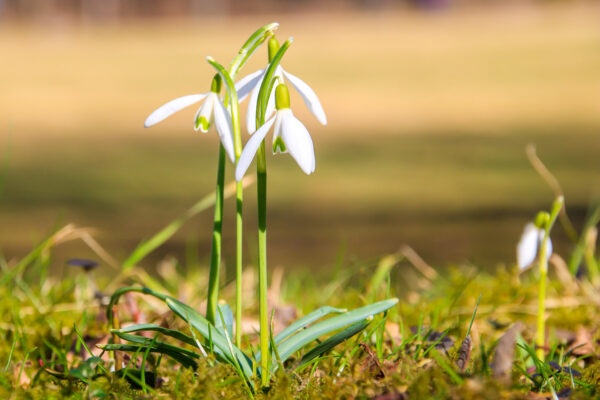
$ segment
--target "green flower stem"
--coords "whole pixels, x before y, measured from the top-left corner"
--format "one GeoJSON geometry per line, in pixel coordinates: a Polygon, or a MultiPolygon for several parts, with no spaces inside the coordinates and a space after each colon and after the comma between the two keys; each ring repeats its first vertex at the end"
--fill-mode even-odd
{"type": "Polygon", "coordinates": [[[206,317],[213,325],[216,321],[219,283],[219,275],[222,247],[221,249],[222,235],[223,203],[224,195],[224,180],[226,155],[224,147],[220,143],[219,147],[218,170],[217,174],[216,195],[214,220],[212,241],[210,267],[209,278],[206,317]]]}
{"type": "MultiPolygon", "coordinates": [[[[230,106],[234,141],[235,163],[239,160],[242,150],[241,130],[239,120],[239,104],[233,80],[239,71],[250,57],[266,39],[273,35],[273,31],[279,26],[276,22],[259,28],[242,46],[237,55],[232,62],[228,73],[222,66],[209,57],[208,62],[217,70],[225,82],[227,88],[224,104],[230,106]]],[[[220,203],[217,189],[217,202],[215,206],[215,229],[213,233],[213,245],[211,259],[211,265],[209,281],[209,291],[207,305],[207,319],[214,324],[216,320],[216,316],[218,297],[218,278],[221,253],[221,246],[222,194],[225,156],[222,145],[219,160],[219,176],[217,184],[217,188],[221,187],[220,203]],[[218,250],[215,246],[215,241],[217,222],[217,209],[219,209],[219,215],[218,250]]],[[[238,182],[236,186],[236,317],[236,325],[235,342],[237,347],[241,347],[242,293],[243,246],[243,182],[238,182]]]]}
{"type": "MultiPolygon", "coordinates": [[[[267,291],[268,280],[267,273],[267,233],[266,228],[267,182],[265,141],[263,140],[257,152],[257,194],[258,216],[258,244],[259,302],[260,337],[261,363],[261,383],[263,387],[268,386],[269,380],[269,367],[270,363],[267,291]]],[[[291,37],[278,50],[275,55],[269,54],[269,65],[266,70],[259,92],[256,119],[257,127],[262,126],[265,122],[266,105],[273,86],[273,75],[283,56],[291,44],[291,37]]],[[[272,37],[270,41],[276,41],[272,37]]]]}
{"type": "MultiPolygon", "coordinates": [[[[235,340],[236,346],[241,347],[241,330],[242,308],[242,281],[243,259],[243,217],[242,213],[243,207],[243,187],[242,182],[238,182],[236,186],[236,317],[236,325],[235,340]]],[[[227,92],[225,104],[229,104],[232,121],[232,128],[234,139],[234,147],[235,159],[236,165],[241,155],[242,149],[241,131],[239,119],[239,103],[233,80],[230,74],[226,71],[222,65],[208,57],[208,62],[217,70],[223,79],[226,85],[227,92]]]]}
{"type": "Polygon", "coordinates": [[[261,375],[262,387],[267,386],[269,381],[269,341],[267,293],[268,282],[267,275],[267,235],[266,226],[267,182],[265,141],[264,140],[261,144],[257,153],[257,192],[258,214],[258,234],[259,260],[258,264],[259,280],[260,348],[263,355],[261,359],[261,375]]]}
{"type": "Polygon", "coordinates": [[[536,354],[539,359],[543,361],[545,357],[545,353],[544,349],[545,345],[545,302],[548,264],[546,248],[549,240],[551,230],[563,206],[564,202],[563,196],[560,196],[554,201],[550,215],[546,219],[544,226],[544,235],[539,254],[539,265],[540,277],[538,293],[538,309],[537,320],[536,343],[536,354]]]}

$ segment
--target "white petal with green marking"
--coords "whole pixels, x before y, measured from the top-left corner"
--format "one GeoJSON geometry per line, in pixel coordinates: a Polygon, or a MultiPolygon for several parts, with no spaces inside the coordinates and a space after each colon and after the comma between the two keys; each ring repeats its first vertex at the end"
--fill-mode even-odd
{"type": "Polygon", "coordinates": [[[208,92],[203,94],[198,94],[188,95],[181,97],[175,99],[168,102],[157,109],[149,115],[144,124],[145,127],[149,127],[163,120],[174,113],[184,108],[200,101],[208,95],[208,92]]]}

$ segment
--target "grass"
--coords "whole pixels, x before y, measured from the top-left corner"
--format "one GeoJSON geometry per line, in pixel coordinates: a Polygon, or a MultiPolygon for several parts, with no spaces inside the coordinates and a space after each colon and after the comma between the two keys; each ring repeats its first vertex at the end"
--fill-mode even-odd
{"type": "MultiPolygon", "coordinates": [[[[288,372],[275,374],[268,392],[255,392],[255,398],[371,398],[386,393],[399,395],[408,393],[411,398],[487,398],[497,392],[504,398],[524,398],[534,393],[571,393],[572,398],[591,398],[598,394],[598,364],[595,358],[599,299],[586,277],[565,279],[551,268],[548,290],[548,340],[545,362],[538,360],[534,348],[537,277],[533,271],[521,273],[513,266],[504,266],[491,273],[469,266],[460,266],[428,279],[400,254],[385,256],[379,264],[340,262],[329,276],[316,277],[306,271],[286,273],[283,281],[274,279],[269,290],[275,327],[323,305],[351,308],[399,294],[400,302],[383,316],[377,316],[363,332],[332,348],[323,342],[321,347],[331,350],[316,359],[310,353],[296,352],[282,365],[288,372]],[[500,379],[498,360],[510,350],[503,343],[508,328],[517,323],[523,324],[516,342],[512,343],[514,354],[500,379]],[[467,347],[461,344],[467,334],[471,338],[467,347]],[[461,356],[466,361],[461,369],[456,362],[461,356]],[[580,342],[587,337],[594,342],[580,342]]],[[[201,308],[207,277],[207,266],[182,271],[174,260],[165,260],[160,273],[151,280],[139,272],[114,274],[104,268],[87,275],[77,269],[43,279],[37,278],[60,242],[56,242],[33,254],[25,268],[15,275],[2,259],[0,312],[2,310],[0,358],[3,371],[0,375],[0,393],[7,398],[69,398],[115,396],[126,398],[184,397],[189,395],[245,398],[250,396],[233,368],[215,360],[206,345],[209,357],[202,357],[191,336],[184,335],[185,342],[153,334],[143,339],[144,343],[166,348],[170,345],[184,346],[189,354],[195,354],[196,369],[183,368],[167,356],[159,357],[134,345],[126,362],[129,371],[122,375],[108,373],[109,359],[96,347],[107,340],[105,308],[89,289],[91,278],[105,294],[127,283],[157,285],[161,291],[201,308]],[[146,373],[139,374],[140,365],[146,366],[146,373]]],[[[168,308],[147,297],[131,296],[116,308],[121,326],[142,321],[162,325],[158,329],[171,335],[169,328],[187,332],[186,323],[167,312],[168,308]]],[[[258,338],[252,327],[257,323],[257,306],[254,294],[247,297],[244,345],[256,349],[258,338]]],[[[254,269],[246,269],[245,291],[254,292],[256,280],[254,269]]],[[[232,282],[223,289],[224,300],[233,300],[234,290],[232,282]]]]}

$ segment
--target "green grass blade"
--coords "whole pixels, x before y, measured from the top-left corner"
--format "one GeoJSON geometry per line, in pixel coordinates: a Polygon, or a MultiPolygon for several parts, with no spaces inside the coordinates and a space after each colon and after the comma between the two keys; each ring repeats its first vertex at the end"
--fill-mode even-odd
{"type": "MultiPolygon", "coordinates": [[[[201,199],[184,213],[169,224],[149,239],[141,242],[124,262],[122,267],[125,272],[138,263],[150,253],[163,244],[175,234],[183,225],[186,221],[203,211],[207,210],[215,204],[216,198],[215,192],[212,192],[201,199]]],[[[236,182],[232,182],[225,187],[224,192],[224,198],[227,198],[235,194],[236,188],[236,182]]]]}
{"type": "Polygon", "coordinates": [[[312,361],[313,359],[322,355],[329,351],[342,342],[357,334],[363,330],[369,325],[370,321],[364,320],[353,324],[314,347],[306,353],[303,356],[298,367],[300,367],[312,361]]]}
{"type": "Polygon", "coordinates": [[[178,340],[191,345],[196,346],[196,343],[192,337],[181,332],[176,330],[172,330],[158,325],[152,324],[136,324],[119,329],[111,330],[112,333],[116,333],[118,335],[121,333],[129,333],[143,331],[155,331],[174,338],[178,340]]]}
{"type": "Polygon", "coordinates": [[[341,309],[328,306],[324,306],[310,313],[304,317],[298,320],[291,324],[278,334],[274,338],[275,343],[279,344],[287,338],[299,330],[303,329],[314,322],[332,313],[340,314],[346,312],[346,309],[341,309]]]}
{"type": "MultiPolygon", "coordinates": [[[[399,299],[393,298],[353,310],[343,314],[332,317],[324,321],[318,323],[294,335],[281,344],[278,349],[282,361],[284,361],[294,353],[314,340],[322,336],[365,319],[376,314],[384,311],[395,305],[399,299]]],[[[261,356],[257,354],[257,359],[261,356]]]]}
{"type": "Polygon", "coordinates": [[[163,342],[157,340],[153,342],[153,340],[149,338],[143,336],[130,334],[126,333],[115,332],[120,338],[129,342],[152,347],[159,349],[164,349],[180,353],[193,358],[199,358],[199,355],[193,351],[174,345],[163,342]]]}
{"type": "MultiPolygon", "coordinates": [[[[195,360],[191,357],[179,352],[171,350],[167,348],[162,347],[150,346],[150,352],[154,353],[158,353],[166,355],[172,358],[184,366],[192,368],[197,368],[197,364],[195,360]]],[[[98,347],[104,350],[109,351],[117,351],[134,352],[139,351],[140,347],[139,345],[125,344],[107,344],[105,345],[99,345],[98,347]]],[[[200,356],[194,353],[196,358],[200,356]]]]}

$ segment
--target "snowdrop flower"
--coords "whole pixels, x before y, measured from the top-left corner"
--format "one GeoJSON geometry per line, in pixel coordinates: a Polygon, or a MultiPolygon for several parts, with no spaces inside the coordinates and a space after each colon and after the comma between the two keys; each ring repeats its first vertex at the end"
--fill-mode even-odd
{"type": "Polygon", "coordinates": [[[249,140],[243,150],[236,167],[235,177],[238,182],[242,179],[266,135],[274,123],[273,148],[273,154],[278,152],[285,153],[289,151],[290,155],[294,158],[302,170],[307,174],[311,174],[315,168],[315,159],[313,143],[309,133],[305,126],[293,115],[289,105],[289,93],[287,87],[283,84],[279,84],[275,91],[276,115],[264,123],[249,140]]]}
{"type": "Polygon", "coordinates": [[[229,112],[225,107],[219,98],[219,94],[222,84],[222,78],[217,74],[213,79],[211,87],[211,91],[206,93],[189,95],[177,98],[163,105],[150,114],[146,120],[144,126],[149,127],[161,121],[176,112],[184,108],[203,100],[205,100],[196,113],[195,120],[194,130],[206,133],[214,120],[217,132],[220,138],[222,144],[232,162],[235,162],[233,139],[231,118],[229,112]]]}
{"type": "MultiPolygon", "coordinates": [[[[517,262],[520,269],[523,269],[530,265],[535,259],[540,249],[545,233],[545,231],[537,226],[533,223],[528,223],[525,227],[517,247],[517,262]]],[[[550,239],[549,237],[546,246],[546,258],[549,259],[553,251],[550,239]]]]}
{"type": "MultiPolygon", "coordinates": [[[[246,116],[248,133],[253,134],[256,130],[256,111],[258,100],[258,96],[266,69],[261,69],[241,79],[235,86],[238,95],[238,99],[240,103],[251,93],[246,116]]],[[[321,124],[326,125],[327,119],[324,111],[316,94],[311,87],[299,78],[286,71],[279,65],[274,74],[274,79],[277,79],[279,83],[284,83],[284,77],[298,91],[307,107],[315,116],[321,124]]],[[[265,114],[265,118],[269,118],[275,109],[275,91],[271,91],[265,114]]],[[[269,49],[269,60],[273,57],[279,48],[279,44],[276,39],[272,37],[269,41],[268,45],[269,49]]]]}

